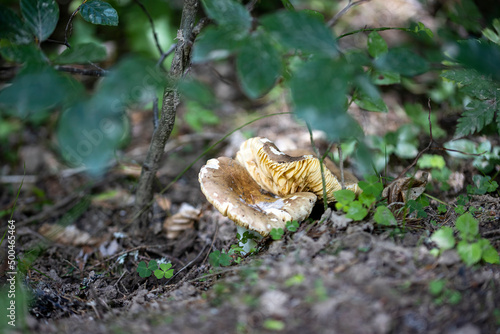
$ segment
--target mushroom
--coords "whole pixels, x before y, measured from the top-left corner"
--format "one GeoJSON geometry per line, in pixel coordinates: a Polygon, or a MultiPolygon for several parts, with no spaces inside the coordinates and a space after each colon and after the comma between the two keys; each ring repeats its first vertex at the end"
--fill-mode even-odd
{"type": "MultiPolygon", "coordinates": [[[[211,159],[200,169],[199,178],[201,190],[211,204],[225,216],[231,219],[239,226],[238,233],[242,236],[246,229],[254,231],[262,236],[268,235],[273,228],[284,228],[287,221],[297,220],[301,221],[308,217],[318,197],[310,192],[298,192],[284,195],[270,193],[264,189],[254,180],[246,169],[236,161],[227,157],[221,157],[216,159],[211,159]]],[[[255,244],[242,245],[245,252],[249,252],[255,244]]]]}
{"type": "MultiPolygon", "coordinates": [[[[279,150],[269,139],[265,138],[255,137],[246,141],[240,146],[240,150],[237,154],[236,159],[240,164],[244,166],[255,181],[264,189],[272,193],[282,196],[293,194],[297,192],[312,192],[322,199],[323,191],[323,186],[321,174],[320,161],[308,151],[300,150],[296,150],[294,156],[289,155],[279,150]]],[[[328,159],[325,160],[324,176],[328,202],[336,201],[333,192],[342,189],[340,181],[340,171],[335,164],[328,159]]],[[[345,180],[346,188],[351,190],[358,194],[362,191],[358,186],[356,177],[350,173],[346,172],[344,176],[345,180]]]]}

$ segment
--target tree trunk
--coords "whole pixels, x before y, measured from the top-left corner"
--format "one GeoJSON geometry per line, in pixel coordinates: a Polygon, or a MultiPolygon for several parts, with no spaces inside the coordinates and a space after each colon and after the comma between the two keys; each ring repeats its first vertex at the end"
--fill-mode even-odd
{"type": "Polygon", "coordinates": [[[148,153],[142,167],[142,170],[137,189],[133,220],[131,228],[133,234],[138,235],[148,224],[148,213],[153,200],[153,183],[163,155],[165,145],[172,131],[175,121],[176,110],[179,103],[179,98],[177,90],[175,86],[177,81],[183,74],[190,63],[190,54],[192,43],[191,38],[199,2],[198,0],[185,0],[184,2],[180,27],[177,36],[178,41],[172,62],[170,72],[170,83],[165,89],[163,96],[162,110],[158,126],[154,132],[148,153]]]}

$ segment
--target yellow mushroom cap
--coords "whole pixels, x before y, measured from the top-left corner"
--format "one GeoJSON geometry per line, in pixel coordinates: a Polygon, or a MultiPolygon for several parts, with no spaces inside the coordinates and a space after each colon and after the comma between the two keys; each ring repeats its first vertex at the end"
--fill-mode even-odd
{"type": "MultiPolygon", "coordinates": [[[[320,198],[323,196],[323,187],[321,173],[320,161],[311,154],[304,154],[297,156],[291,156],[279,150],[269,139],[265,138],[256,137],[247,140],[241,145],[236,157],[236,160],[245,167],[254,180],[264,189],[272,193],[282,196],[293,194],[297,192],[312,192],[320,198]]],[[[327,201],[330,202],[336,201],[333,192],[341,189],[340,176],[340,172],[333,162],[329,161],[327,163],[325,158],[324,175],[327,194],[327,201]]],[[[346,184],[346,188],[352,190],[356,193],[360,193],[361,191],[357,184],[358,181],[353,174],[347,173],[346,184]]]]}
{"type": "Polygon", "coordinates": [[[265,192],[257,182],[252,178],[247,170],[235,160],[225,157],[221,157],[217,159],[210,159],[201,169],[198,177],[202,191],[208,200],[216,209],[239,225],[265,236],[274,228],[284,228],[287,221],[295,220],[302,221],[308,217],[317,199],[315,194],[308,192],[298,192],[281,196],[265,192]]]}

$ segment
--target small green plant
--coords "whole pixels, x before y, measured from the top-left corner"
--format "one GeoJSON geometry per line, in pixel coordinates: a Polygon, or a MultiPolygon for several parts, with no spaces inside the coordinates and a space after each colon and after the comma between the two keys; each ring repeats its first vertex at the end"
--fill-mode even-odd
{"type": "Polygon", "coordinates": [[[435,297],[434,302],[438,305],[442,305],[440,304],[447,303],[453,305],[458,304],[462,299],[462,294],[458,291],[446,288],[446,280],[439,280],[434,280],[429,283],[429,291],[431,295],[435,297]]]}
{"type": "Polygon", "coordinates": [[[450,227],[443,227],[433,233],[430,239],[435,242],[438,248],[431,251],[436,257],[443,251],[455,248],[456,245],[457,252],[463,262],[470,266],[479,263],[481,260],[487,263],[496,264],[500,264],[500,258],[498,253],[494,247],[490,244],[489,240],[479,237],[478,221],[473,217],[471,213],[467,212],[458,218],[455,225],[455,229],[457,232],[457,239],[455,236],[454,230],[450,227]]]}
{"type": "MultiPolygon", "coordinates": [[[[273,228],[270,233],[271,238],[274,240],[280,240],[283,236],[285,232],[286,231],[282,228],[273,228]]],[[[299,222],[295,220],[291,221],[287,221],[285,225],[285,229],[291,232],[296,232],[299,226],[299,222]]]]}
{"type": "Polygon", "coordinates": [[[473,178],[474,186],[472,185],[467,185],[467,193],[473,195],[482,195],[487,193],[496,191],[498,188],[498,184],[496,181],[492,181],[491,177],[489,176],[474,175],[473,178]]]}
{"type": "Polygon", "coordinates": [[[214,268],[222,266],[227,266],[231,265],[231,257],[228,253],[219,251],[220,250],[217,250],[210,253],[209,258],[209,262],[214,268]]]}
{"type": "Polygon", "coordinates": [[[158,267],[158,263],[155,259],[148,262],[142,261],[138,264],[137,271],[140,277],[145,278],[150,277],[153,273],[158,279],[165,278],[167,279],[172,277],[174,270],[170,269],[173,265],[170,263],[161,263],[158,267]]]}
{"type": "Polygon", "coordinates": [[[265,329],[277,331],[282,331],[284,328],[285,330],[285,324],[284,322],[280,320],[271,319],[267,319],[263,322],[263,326],[265,329]]]}

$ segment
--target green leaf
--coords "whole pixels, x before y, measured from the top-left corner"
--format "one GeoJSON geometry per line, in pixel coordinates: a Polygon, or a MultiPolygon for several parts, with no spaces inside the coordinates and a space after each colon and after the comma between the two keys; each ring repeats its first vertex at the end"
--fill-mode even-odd
{"type": "Polygon", "coordinates": [[[386,71],[378,71],[376,70],[372,72],[371,76],[374,83],[374,84],[379,85],[388,85],[397,84],[401,82],[401,78],[399,73],[386,71]]]}
{"type": "Polygon", "coordinates": [[[494,114],[500,110],[500,104],[495,100],[488,100],[482,101],[476,100],[472,100],[466,107],[461,117],[458,121],[458,123],[455,134],[455,137],[461,137],[481,131],[485,126],[493,122],[494,114]]]}
{"type": "MultiPolygon", "coordinates": [[[[422,129],[429,135],[429,115],[428,111],[423,109],[422,105],[417,103],[405,103],[404,106],[405,112],[415,125],[417,125],[422,129]]],[[[431,113],[430,119],[432,126],[433,137],[438,138],[446,136],[446,131],[439,127],[437,118],[436,113],[431,113]]]]}
{"type": "Polygon", "coordinates": [[[444,159],[442,156],[436,155],[427,154],[423,154],[419,159],[417,164],[419,168],[433,168],[440,169],[444,168],[446,164],[444,159]]]}
{"type": "Polygon", "coordinates": [[[167,75],[160,70],[153,61],[140,57],[129,57],[123,59],[111,69],[110,74],[104,78],[100,84],[100,88],[94,97],[94,100],[98,101],[99,105],[109,108],[108,113],[117,113],[121,114],[126,106],[136,103],[143,104],[151,102],[156,95],[157,90],[163,90],[167,84],[167,75]]]}
{"type": "Polygon", "coordinates": [[[97,62],[105,60],[107,55],[106,48],[102,45],[94,43],[84,43],[80,44],[77,44],[65,50],[52,61],[57,64],[84,64],[90,62],[97,62]]]}
{"type": "Polygon", "coordinates": [[[152,272],[147,266],[145,261],[142,261],[138,264],[137,271],[138,272],[140,277],[145,278],[151,276],[152,272]]]}
{"type": "Polygon", "coordinates": [[[356,92],[354,101],[360,108],[371,111],[380,112],[387,112],[388,110],[386,105],[380,94],[380,93],[376,86],[373,85],[368,77],[363,75],[356,78],[355,83],[358,89],[356,92]]]}
{"type": "Polygon", "coordinates": [[[443,280],[434,280],[430,282],[429,283],[429,291],[431,295],[435,296],[439,296],[443,291],[445,287],[445,283],[447,283],[443,280]]]}
{"type": "Polygon", "coordinates": [[[37,38],[39,42],[46,40],[53,32],[57,24],[59,17],[59,8],[55,0],[20,0],[21,12],[25,21],[27,26],[37,38]]]}
{"type": "Polygon", "coordinates": [[[466,153],[473,154],[477,153],[476,152],[476,146],[477,144],[470,140],[464,139],[460,139],[458,140],[454,140],[446,142],[443,146],[447,149],[453,150],[460,151],[460,152],[448,151],[446,152],[451,156],[457,158],[465,158],[463,159],[471,158],[471,156],[466,153]],[[465,153],[459,153],[463,151],[465,153]]]}
{"type": "Polygon", "coordinates": [[[249,98],[255,99],[261,96],[267,92],[273,87],[281,72],[281,59],[279,54],[267,36],[262,33],[254,33],[247,41],[239,51],[236,61],[236,66],[238,74],[243,90],[249,98]]]}
{"type": "Polygon", "coordinates": [[[368,212],[368,210],[363,206],[361,202],[357,201],[353,201],[350,205],[346,215],[347,218],[350,218],[356,221],[359,221],[363,219],[367,216],[368,212]]]}
{"type": "Polygon", "coordinates": [[[270,237],[271,236],[273,240],[277,240],[281,239],[284,233],[284,232],[283,228],[273,228],[270,233],[270,237]]]}
{"type": "Polygon", "coordinates": [[[9,8],[2,5],[0,5],[0,39],[6,39],[15,44],[27,44],[32,42],[33,38],[32,34],[26,26],[15,12],[9,8]]]}
{"type": "Polygon", "coordinates": [[[205,108],[211,108],[215,107],[217,103],[216,98],[212,90],[205,84],[197,80],[188,78],[182,80],[178,82],[178,88],[179,92],[186,100],[191,101],[195,101],[205,108]]]}
{"type": "Polygon", "coordinates": [[[411,213],[416,211],[417,213],[417,218],[423,218],[427,217],[427,213],[424,210],[424,205],[414,200],[408,200],[407,205],[411,213]]]}
{"type": "Polygon", "coordinates": [[[459,232],[460,236],[463,240],[470,240],[476,238],[479,232],[478,226],[478,222],[471,214],[467,212],[459,217],[456,222],[456,227],[459,232]]]}
{"type": "Polygon", "coordinates": [[[156,260],[151,260],[148,264],[148,269],[152,271],[158,269],[158,265],[156,260]]]}
{"type": "Polygon", "coordinates": [[[212,109],[208,109],[204,108],[196,102],[192,101],[188,101],[186,105],[187,112],[184,115],[184,119],[191,129],[192,128],[195,132],[202,132],[206,129],[206,125],[215,125],[220,123],[220,118],[216,115],[212,109]]]}
{"type": "Polygon", "coordinates": [[[200,33],[196,39],[193,49],[192,61],[196,63],[227,58],[231,54],[239,49],[241,45],[243,45],[246,40],[247,35],[243,35],[233,30],[228,30],[223,27],[215,27],[209,26],[200,33]]]}
{"type": "Polygon", "coordinates": [[[156,279],[160,279],[163,278],[165,273],[161,270],[157,269],[158,270],[154,270],[153,274],[154,272],[154,275],[158,278],[156,279]]]}
{"type": "Polygon", "coordinates": [[[496,97],[497,91],[500,87],[499,84],[491,80],[490,76],[480,73],[473,69],[455,69],[443,71],[441,77],[449,81],[455,82],[459,86],[461,91],[464,93],[480,100],[494,99],[496,97]]]}
{"type": "Polygon", "coordinates": [[[280,320],[270,319],[266,319],[263,323],[263,327],[266,329],[276,331],[282,331],[284,328],[285,330],[285,324],[284,322],[280,320]]]}
{"type": "Polygon", "coordinates": [[[47,66],[36,68],[27,67],[15,77],[11,85],[0,91],[0,109],[5,109],[16,113],[10,113],[19,118],[36,117],[38,112],[47,111],[61,105],[65,101],[70,97],[81,91],[82,86],[72,78],[59,73],[47,66]]]}
{"type": "Polygon", "coordinates": [[[83,19],[88,22],[98,25],[102,25],[117,26],[119,20],[117,11],[112,7],[109,3],[98,0],[90,0],[82,4],[80,8],[80,13],[83,19]]]}
{"type": "Polygon", "coordinates": [[[364,206],[368,208],[371,207],[372,204],[376,202],[376,197],[370,194],[364,192],[359,195],[358,199],[364,206]]]}
{"type": "Polygon", "coordinates": [[[353,78],[345,62],[330,59],[316,58],[299,67],[295,72],[289,83],[295,112],[298,117],[306,121],[315,129],[325,131],[331,140],[335,140],[362,135],[362,131],[356,121],[346,112],[347,108],[347,101],[346,96],[349,80],[353,78]]]}
{"type": "Polygon", "coordinates": [[[233,0],[202,0],[203,7],[208,16],[214,20],[220,25],[233,29],[237,29],[241,31],[247,31],[251,28],[252,19],[246,8],[238,2],[233,0]]]}
{"type": "Polygon", "coordinates": [[[225,266],[229,266],[231,263],[231,257],[226,253],[221,253],[220,251],[216,250],[209,255],[209,263],[214,267],[225,266]]]}
{"type": "Polygon", "coordinates": [[[80,102],[65,110],[61,115],[58,122],[57,135],[60,150],[65,160],[73,166],[86,166],[88,173],[95,175],[101,175],[108,165],[110,160],[114,155],[116,150],[122,143],[128,124],[128,119],[121,113],[115,111],[109,110],[109,106],[101,101],[90,100],[85,102],[80,102]]]}
{"type": "Polygon", "coordinates": [[[495,248],[490,244],[489,240],[481,238],[483,239],[478,240],[482,250],[482,260],[485,262],[493,264],[500,264],[500,258],[499,254],[495,248]]]}
{"type": "Polygon", "coordinates": [[[8,41],[2,41],[0,44],[0,53],[6,60],[19,63],[42,64],[47,61],[45,56],[40,49],[34,44],[15,44],[8,41]]]}
{"type": "Polygon", "coordinates": [[[348,205],[352,203],[355,199],[356,194],[352,191],[347,189],[342,189],[344,190],[339,190],[335,192],[334,193],[334,194],[336,201],[344,205],[348,205]]]}
{"type": "Polygon", "coordinates": [[[445,226],[434,232],[431,237],[431,240],[436,243],[438,247],[442,250],[446,250],[451,249],[455,246],[455,241],[453,229],[451,227],[445,226]]]}
{"type": "Polygon", "coordinates": [[[385,41],[380,35],[378,32],[374,31],[368,35],[368,39],[367,43],[368,49],[369,54],[374,58],[376,58],[386,53],[387,53],[388,49],[387,43],[385,41]]]}
{"type": "Polygon", "coordinates": [[[415,76],[427,72],[429,69],[429,65],[426,60],[419,56],[413,51],[408,48],[394,48],[396,49],[391,49],[386,53],[374,60],[374,64],[377,69],[384,71],[395,72],[405,76],[415,76]]]}
{"type": "Polygon", "coordinates": [[[286,11],[282,11],[265,16],[261,20],[263,27],[268,31],[281,43],[289,48],[298,49],[308,53],[317,53],[330,56],[334,56],[338,54],[336,39],[334,37],[331,30],[327,27],[325,23],[316,16],[303,11],[299,12],[286,11]]]}
{"type": "Polygon", "coordinates": [[[385,206],[378,206],[376,212],[374,215],[374,219],[377,223],[382,225],[393,226],[397,225],[397,222],[392,212],[385,206]]]}
{"type": "Polygon", "coordinates": [[[292,221],[286,222],[286,223],[285,227],[291,232],[296,232],[299,226],[299,225],[298,221],[294,220],[292,221]]]}
{"type": "Polygon", "coordinates": [[[474,39],[470,39],[465,41],[460,41],[458,44],[458,53],[456,57],[457,61],[486,75],[491,75],[496,81],[500,80],[500,65],[498,61],[500,58],[500,45],[489,43],[474,39]]]}
{"type": "Polygon", "coordinates": [[[374,197],[378,197],[382,192],[383,190],[383,186],[380,182],[380,181],[376,175],[370,175],[365,177],[365,180],[358,183],[359,187],[363,190],[363,193],[370,194],[374,196],[374,197]]]}
{"type": "Polygon", "coordinates": [[[469,266],[477,263],[481,260],[482,256],[482,251],[481,246],[478,242],[474,243],[470,243],[463,240],[458,243],[457,247],[457,251],[461,259],[469,266]]]}

